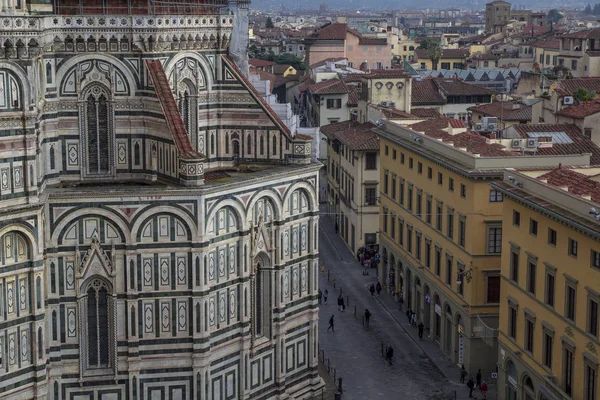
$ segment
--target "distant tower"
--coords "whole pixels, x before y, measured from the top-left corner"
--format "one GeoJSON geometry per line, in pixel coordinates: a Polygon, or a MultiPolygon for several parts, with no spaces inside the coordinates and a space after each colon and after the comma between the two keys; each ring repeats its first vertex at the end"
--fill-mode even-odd
{"type": "Polygon", "coordinates": [[[323,2],[320,6],[319,8],[320,12],[327,12],[328,10],[328,8],[325,2],[323,2]]]}

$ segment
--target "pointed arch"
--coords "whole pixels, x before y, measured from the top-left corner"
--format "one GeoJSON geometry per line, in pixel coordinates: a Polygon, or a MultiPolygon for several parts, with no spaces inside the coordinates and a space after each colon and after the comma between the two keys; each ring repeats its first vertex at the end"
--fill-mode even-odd
{"type": "Polygon", "coordinates": [[[82,93],[81,97],[80,116],[80,135],[83,146],[82,145],[83,155],[84,175],[98,175],[105,176],[108,174],[112,174],[114,158],[112,154],[113,149],[114,131],[113,125],[114,121],[113,108],[111,104],[111,90],[101,83],[92,83],[87,86],[82,93]]]}

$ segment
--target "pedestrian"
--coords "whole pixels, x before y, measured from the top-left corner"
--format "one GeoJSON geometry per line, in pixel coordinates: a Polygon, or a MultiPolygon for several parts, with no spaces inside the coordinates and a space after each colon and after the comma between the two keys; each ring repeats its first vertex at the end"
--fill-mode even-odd
{"type": "Polygon", "coordinates": [[[403,292],[400,292],[399,298],[398,303],[399,301],[399,310],[402,311],[404,302],[403,292]]]}
{"type": "Polygon", "coordinates": [[[469,398],[473,398],[472,393],[473,393],[473,389],[475,385],[472,377],[469,377],[467,384],[466,384],[469,389],[469,398]]]}
{"type": "Polygon", "coordinates": [[[365,322],[367,327],[369,326],[369,322],[371,314],[368,309],[365,309],[364,318],[365,316],[365,322]]]}
{"type": "Polygon", "coordinates": [[[412,314],[412,310],[408,309],[406,313],[406,314],[409,324],[411,323],[412,314]]]}
{"type": "MultiPolygon", "coordinates": [[[[418,326],[418,335],[421,340],[423,338],[424,326],[424,325],[421,321],[418,326]]],[[[462,383],[464,383],[463,381],[462,383]]]]}
{"type": "Polygon", "coordinates": [[[321,272],[324,273],[325,273],[325,268],[324,264],[321,268],[321,272]]]}
{"type": "Polygon", "coordinates": [[[378,282],[377,281],[376,290],[378,294],[379,296],[382,289],[382,287],[380,283],[378,282]]]}
{"type": "Polygon", "coordinates": [[[335,233],[338,234],[339,232],[339,227],[337,221],[335,224],[335,233]]]}
{"type": "Polygon", "coordinates": [[[345,302],[343,296],[340,296],[341,300],[341,311],[344,312],[345,310],[345,302]]]}
{"type": "Polygon", "coordinates": [[[372,283],[369,289],[370,292],[373,298],[374,295],[375,289],[375,287],[372,283]]]}
{"type": "Polygon", "coordinates": [[[337,279],[333,278],[333,287],[336,288],[336,280],[337,279]]]}
{"type": "Polygon", "coordinates": [[[321,289],[319,287],[318,294],[318,304],[321,304],[322,302],[322,298],[323,294],[321,289]]]}
{"type": "Polygon", "coordinates": [[[338,297],[337,302],[338,307],[338,311],[342,311],[342,303],[343,299],[340,295],[340,297],[338,297]]]}
{"type": "Polygon", "coordinates": [[[417,313],[413,312],[411,314],[410,324],[412,325],[416,325],[416,314],[417,313]]]}
{"type": "Polygon", "coordinates": [[[464,364],[462,364],[460,372],[460,383],[465,383],[465,379],[467,375],[467,372],[465,368],[464,364]]]}
{"type": "Polygon", "coordinates": [[[484,381],[482,381],[480,388],[481,393],[485,396],[485,395],[488,390],[488,386],[486,382],[484,381]]]}
{"type": "Polygon", "coordinates": [[[389,364],[391,365],[393,361],[393,354],[394,352],[392,346],[389,346],[387,349],[386,358],[389,364]]]}
{"type": "Polygon", "coordinates": [[[329,326],[327,330],[328,332],[331,328],[332,332],[336,331],[334,329],[334,315],[332,315],[329,320],[329,326]]]}
{"type": "Polygon", "coordinates": [[[479,369],[476,375],[476,387],[479,388],[480,388],[482,379],[481,369],[479,369]]]}
{"type": "Polygon", "coordinates": [[[323,296],[324,302],[324,304],[327,304],[328,292],[328,290],[326,289],[323,296]]]}

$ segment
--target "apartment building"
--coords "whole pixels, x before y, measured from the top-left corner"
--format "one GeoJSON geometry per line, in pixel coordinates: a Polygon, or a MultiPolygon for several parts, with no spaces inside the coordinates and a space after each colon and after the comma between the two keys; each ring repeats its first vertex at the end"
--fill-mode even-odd
{"type": "Polygon", "coordinates": [[[457,125],[455,119],[439,118],[417,123],[389,120],[375,129],[380,138],[381,157],[380,230],[379,238],[382,260],[378,273],[387,290],[403,293],[406,307],[416,312],[417,320],[423,322],[427,335],[438,344],[452,362],[463,364],[469,372],[481,368],[485,377],[496,371],[497,354],[496,331],[499,319],[501,262],[503,230],[503,195],[489,186],[490,182],[502,180],[502,166],[511,165],[516,167],[590,165],[590,158],[597,162],[600,149],[582,135],[560,142],[558,132],[544,148],[514,149],[511,140],[486,138],[457,125]]]}
{"type": "Polygon", "coordinates": [[[600,250],[600,182],[600,167],[572,168],[560,166],[552,169],[509,169],[504,172],[503,180],[492,184],[492,189],[504,198],[502,223],[503,229],[501,272],[502,276],[499,333],[498,379],[499,399],[561,399],[597,400],[600,396],[598,381],[599,362],[600,250]]]}

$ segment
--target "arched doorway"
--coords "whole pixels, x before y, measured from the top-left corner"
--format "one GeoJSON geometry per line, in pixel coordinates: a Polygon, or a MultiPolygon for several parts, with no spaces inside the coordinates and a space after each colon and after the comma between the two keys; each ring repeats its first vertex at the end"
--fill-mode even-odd
{"type": "Polygon", "coordinates": [[[235,163],[239,162],[240,150],[240,141],[239,136],[237,133],[233,133],[231,136],[233,151],[232,156],[233,154],[233,159],[234,163],[235,163]]]}
{"type": "Polygon", "coordinates": [[[421,287],[421,283],[419,277],[415,277],[415,311],[417,315],[417,322],[423,321],[422,320],[422,308],[421,287]]]}
{"type": "Polygon", "coordinates": [[[434,308],[435,313],[434,330],[435,340],[439,345],[441,333],[441,316],[442,312],[440,300],[439,296],[436,293],[435,297],[434,308]]]}
{"type": "Polygon", "coordinates": [[[425,329],[428,333],[428,336],[430,336],[431,322],[431,299],[430,290],[429,288],[426,284],[424,287],[424,319],[423,317],[425,329]]]}
{"type": "Polygon", "coordinates": [[[412,289],[411,282],[412,284],[411,271],[407,266],[406,271],[406,284],[407,292],[405,298],[406,306],[409,310],[413,310],[412,297],[412,289]]]}
{"type": "Polygon", "coordinates": [[[517,400],[517,370],[515,364],[509,360],[506,366],[506,400],[517,400]]]}
{"type": "Polygon", "coordinates": [[[456,339],[455,358],[456,362],[461,366],[464,362],[465,344],[463,335],[465,331],[464,322],[460,314],[457,314],[456,319],[456,327],[457,325],[456,334],[456,339]]]}
{"type": "Polygon", "coordinates": [[[523,380],[523,399],[526,400],[536,400],[535,391],[531,378],[527,375],[526,374],[523,380]]]}
{"type": "Polygon", "coordinates": [[[450,306],[446,303],[444,312],[445,314],[445,345],[444,343],[445,351],[451,356],[449,357],[453,358],[452,345],[453,334],[452,311],[450,306]]]}

